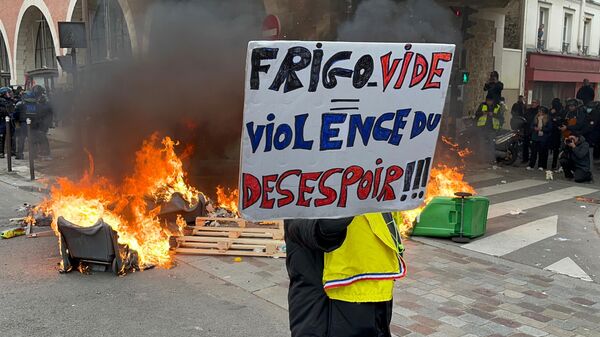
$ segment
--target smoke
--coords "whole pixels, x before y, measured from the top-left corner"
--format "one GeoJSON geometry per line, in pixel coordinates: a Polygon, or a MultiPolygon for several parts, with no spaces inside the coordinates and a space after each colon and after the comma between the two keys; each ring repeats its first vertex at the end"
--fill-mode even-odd
{"type": "MultiPolygon", "coordinates": [[[[117,179],[129,172],[135,159],[134,154],[144,139],[154,132],[180,140],[183,145],[193,145],[194,151],[188,169],[194,183],[201,188],[211,189],[215,183],[235,186],[238,172],[239,144],[242,121],[245,55],[248,40],[260,38],[261,19],[265,17],[261,1],[204,1],[164,1],[153,4],[144,15],[145,31],[137,32],[147,39],[146,50],[129,61],[121,61],[95,70],[75,104],[73,119],[77,120],[75,143],[94,155],[97,173],[117,179]]],[[[82,151],[75,157],[83,163],[86,157],[82,151]]]]}
{"type": "Polygon", "coordinates": [[[456,18],[448,6],[443,6],[432,0],[408,0],[404,1],[384,0],[367,0],[360,3],[352,19],[342,24],[338,30],[338,39],[344,41],[402,42],[425,43],[450,43],[459,44],[462,39],[456,23],[456,18]]]}

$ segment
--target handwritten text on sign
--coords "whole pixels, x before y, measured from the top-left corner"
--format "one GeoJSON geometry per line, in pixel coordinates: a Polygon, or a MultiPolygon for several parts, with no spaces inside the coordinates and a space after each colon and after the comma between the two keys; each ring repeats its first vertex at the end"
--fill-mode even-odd
{"type": "Polygon", "coordinates": [[[251,220],[282,218],[314,218],[347,216],[371,212],[410,209],[418,206],[422,202],[437,138],[453,60],[454,45],[276,41],[249,42],[247,55],[244,118],[240,180],[240,207],[243,216],[251,220]]]}

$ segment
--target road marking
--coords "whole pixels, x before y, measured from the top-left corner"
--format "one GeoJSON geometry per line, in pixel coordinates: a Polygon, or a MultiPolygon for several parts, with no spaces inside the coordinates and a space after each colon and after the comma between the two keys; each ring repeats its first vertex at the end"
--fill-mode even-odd
{"type": "Polygon", "coordinates": [[[478,174],[473,176],[469,176],[465,177],[465,180],[470,183],[475,183],[487,180],[497,179],[503,176],[494,173],[488,172],[484,172],[486,173],[478,174]]]}
{"type": "Polygon", "coordinates": [[[567,257],[558,261],[551,265],[547,266],[544,270],[552,271],[561,274],[569,276],[580,279],[586,281],[591,282],[593,281],[589,275],[575,262],[569,257],[567,257]]]}
{"type": "Polygon", "coordinates": [[[488,219],[490,219],[504,215],[516,210],[524,210],[546,205],[553,203],[570,199],[581,195],[585,195],[597,192],[599,190],[588,188],[575,186],[537,195],[533,195],[518,199],[492,205],[489,208],[488,215],[488,219]]]}
{"type": "Polygon", "coordinates": [[[485,196],[490,196],[503,193],[511,192],[532,187],[543,185],[548,183],[546,181],[529,179],[525,179],[509,183],[492,186],[480,188],[476,189],[478,195],[485,196]]]}
{"type": "Polygon", "coordinates": [[[537,242],[553,236],[557,234],[557,229],[558,215],[553,216],[538,220],[504,231],[472,242],[461,246],[463,248],[494,256],[502,256],[537,242]]]}

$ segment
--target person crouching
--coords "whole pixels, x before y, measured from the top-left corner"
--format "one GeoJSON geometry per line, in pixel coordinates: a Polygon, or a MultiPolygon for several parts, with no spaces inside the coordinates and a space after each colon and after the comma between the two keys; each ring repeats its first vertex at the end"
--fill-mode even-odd
{"type": "Polygon", "coordinates": [[[590,167],[590,157],[589,152],[590,148],[584,137],[577,132],[572,132],[571,135],[564,139],[565,145],[562,156],[560,160],[560,163],[564,171],[565,177],[568,179],[574,179],[575,182],[580,183],[592,181],[592,175],[590,167]]]}

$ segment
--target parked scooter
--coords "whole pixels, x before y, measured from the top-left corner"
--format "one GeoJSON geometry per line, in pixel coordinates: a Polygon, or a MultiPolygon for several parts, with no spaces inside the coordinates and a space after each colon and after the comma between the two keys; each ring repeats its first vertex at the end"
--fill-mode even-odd
{"type": "Polygon", "coordinates": [[[495,143],[496,161],[506,165],[512,165],[518,158],[523,145],[523,132],[527,122],[524,117],[513,117],[510,122],[512,130],[501,130],[499,135],[494,139],[495,143]]]}

